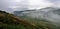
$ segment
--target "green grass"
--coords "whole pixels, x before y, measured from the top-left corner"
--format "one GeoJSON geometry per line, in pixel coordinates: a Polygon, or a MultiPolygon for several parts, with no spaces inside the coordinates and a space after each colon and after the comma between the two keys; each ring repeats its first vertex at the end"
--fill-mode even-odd
{"type": "Polygon", "coordinates": [[[4,25],[0,25],[0,29],[32,29],[32,27],[31,27],[27,26],[29,27],[19,24],[20,25],[12,25],[2,24],[4,25]]]}
{"type": "Polygon", "coordinates": [[[42,18],[39,19],[35,18],[28,17],[24,16],[23,16],[19,18],[22,18],[20,19],[26,20],[31,23],[35,24],[38,28],[45,29],[60,29],[59,26],[57,26],[51,22],[42,18]]]}

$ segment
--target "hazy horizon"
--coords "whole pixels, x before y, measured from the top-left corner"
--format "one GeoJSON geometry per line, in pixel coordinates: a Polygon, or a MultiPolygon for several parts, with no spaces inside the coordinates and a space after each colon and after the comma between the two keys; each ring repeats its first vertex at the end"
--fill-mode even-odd
{"type": "Polygon", "coordinates": [[[47,7],[59,7],[60,9],[60,3],[59,5],[60,1],[60,0],[0,0],[0,9],[5,11],[10,12],[17,10],[20,11],[18,10],[30,9],[39,9],[47,7]]]}

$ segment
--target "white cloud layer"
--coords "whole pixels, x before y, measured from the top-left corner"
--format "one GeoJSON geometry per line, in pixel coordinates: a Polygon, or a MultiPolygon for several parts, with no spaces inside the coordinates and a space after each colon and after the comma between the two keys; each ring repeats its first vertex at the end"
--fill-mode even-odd
{"type": "Polygon", "coordinates": [[[49,7],[53,5],[54,4],[45,0],[30,0],[30,4],[29,2],[30,6],[28,7],[33,8],[40,8],[49,7]]]}
{"type": "MultiPolygon", "coordinates": [[[[9,8],[13,10],[21,10],[18,8],[26,8],[24,7],[31,9],[39,9],[47,7],[60,7],[60,0],[0,0],[0,9],[5,9],[6,10],[9,8]],[[26,6],[27,5],[29,6],[26,6]]],[[[8,10],[8,11],[9,11],[10,10],[8,10]]]]}

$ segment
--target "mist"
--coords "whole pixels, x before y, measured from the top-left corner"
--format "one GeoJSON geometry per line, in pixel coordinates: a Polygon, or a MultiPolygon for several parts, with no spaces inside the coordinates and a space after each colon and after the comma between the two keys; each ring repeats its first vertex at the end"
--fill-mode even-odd
{"type": "MultiPolygon", "coordinates": [[[[60,7],[60,0],[0,0],[0,10],[2,10],[8,12],[20,11],[25,10],[34,10],[35,8],[36,11],[29,12],[29,13],[25,15],[34,17],[38,18],[42,17],[40,18],[46,18],[44,19],[50,20],[54,22],[59,22],[60,18],[60,15],[54,14],[53,12],[54,10],[58,10],[60,7]],[[55,7],[57,8],[48,8],[45,7],[55,7]],[[46,8],[47,9],[43,9],[45,8],[46,8]]],[[[23,12],[24,14],[26,13],[24,12],[23,12]]]]}
{"type": "Polygon", "coordinates": [[[38,10],[38,9],[45,8],[45,7],[60,7],[60,4],[59,3],[60,1],[58,0],[55,1],[54,0],[0,0],[0,10],[3,10],[8,12],[13,12],[13,11],[21,11],[21,10],[26,10],[27,9],[27,10],[30,10],[30,9],[32,10],[35,9],[38,10]],[[54,1],[54,2],[53,2],[54,1]]]}
{"type": "Polygon", "coordinates": [[[32,11],[33,10],[29,11],[31,10],[27,11],[23,11],[22,13],[17,13],[18,16],[22,15],[20,16],[25,16],[33,18],[41,19],[50,21],[54,23],[60,24],[59,21],[60,23],[60,15],[59,11],[60,13],[60,8],[54,7],[47,7],[45,8],[44,8],[32,11]]]}

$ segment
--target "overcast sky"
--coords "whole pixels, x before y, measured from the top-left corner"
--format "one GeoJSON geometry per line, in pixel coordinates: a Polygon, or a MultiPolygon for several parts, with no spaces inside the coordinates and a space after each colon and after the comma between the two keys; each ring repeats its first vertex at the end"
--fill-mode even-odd
{"type": "Polygon", "coordinates": [[[21,10],[21,8],[25,8],[34,9],[39,9],[47,7],[60,7],[60,0],[0,0],[0,9],[3,10],[10,12],[16,10],[21,10]]]}

